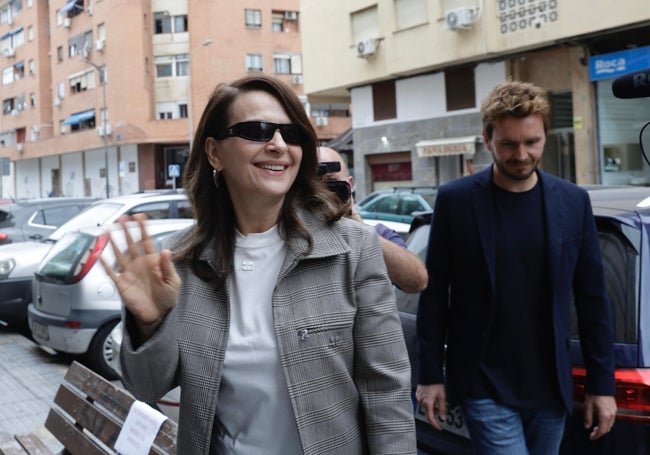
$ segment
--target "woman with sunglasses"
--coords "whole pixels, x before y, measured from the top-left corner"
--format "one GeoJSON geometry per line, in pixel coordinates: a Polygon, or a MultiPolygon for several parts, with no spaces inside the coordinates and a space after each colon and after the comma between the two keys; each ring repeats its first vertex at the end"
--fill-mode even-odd
{"type": "Polygon", "coordinates": [[[117,285],[125,305],[125,334],[121,354],[124,382],[138,399],[152,403],[178,384],[181,388],[178,454],[416,454],[414,423],[410,401],[410,368],[393,293],[376,234],[371,228],[341,217],[347,208],[339,209],[318,176],[317,136],[297,96],[287,85],[262,74],[219,85],[210,97],[199,124],[184,175],[184,185],[198,221],[192,229],[173,236],[158,254],[141,219],[142,241],[130,239],[127,253],[117,251],[119,271],[107,270],[117,285]]]}

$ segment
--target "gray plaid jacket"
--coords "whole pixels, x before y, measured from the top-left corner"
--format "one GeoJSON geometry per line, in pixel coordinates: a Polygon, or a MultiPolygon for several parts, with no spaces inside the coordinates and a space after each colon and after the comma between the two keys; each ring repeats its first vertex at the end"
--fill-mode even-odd
{"type": "MultiPolygon", "coordinates": [[[[416,454],[415,430],[410,393],[410,367],[392,287],[387,275],[379,242],[374,230],[354,221],[342,220],[329,226],[307,213],[302,213],[303,221],[313,235],[314,249],[306,256],[307,244],[304,239],[291,239],[272,299],[274,322],[283,367],[304,454],[416,454]]],[[[159,399],[174,386],[181,385],[181,402],[178,436],[178,454],[214,454],[214,425],[221,374],[229,330],[229,298],[225,289],[216,289],[196,277],[185,264],[176,264],[182,283],[177,305],[169,314],[153,338],[134,351],[127,330],[121,351],[121,359],[126,387],[139,399],[150,402],[159,399]]],[[[202,257],[209,262],[215,253],[207,248],[202,257]]]]}

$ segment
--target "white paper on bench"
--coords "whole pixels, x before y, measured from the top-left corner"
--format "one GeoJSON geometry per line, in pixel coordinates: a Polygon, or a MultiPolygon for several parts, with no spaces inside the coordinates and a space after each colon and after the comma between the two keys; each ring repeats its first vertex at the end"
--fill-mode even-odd
{"type": "Polygon", "coordinates": [[[147,455],[151,448],[158,432],[162,424],[167,418],[166,416],[145,403],[135,400],[131,406],[115,444],[115,450],[122,455],[147,455]]]}

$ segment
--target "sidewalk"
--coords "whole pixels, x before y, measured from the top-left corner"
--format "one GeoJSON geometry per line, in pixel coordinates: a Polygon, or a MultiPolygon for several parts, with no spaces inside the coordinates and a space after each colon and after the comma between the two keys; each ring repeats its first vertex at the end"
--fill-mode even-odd
{"type": "Polygon", "coordinates": [[[40,349],[35,343],[21,335],[0,326],[0,431],[12,434],[18,433],[35,432],[46,437],[50,434],[44,429],[44,424],[56,392],[71,361],[62,356],[52,356],[40,349]]]}

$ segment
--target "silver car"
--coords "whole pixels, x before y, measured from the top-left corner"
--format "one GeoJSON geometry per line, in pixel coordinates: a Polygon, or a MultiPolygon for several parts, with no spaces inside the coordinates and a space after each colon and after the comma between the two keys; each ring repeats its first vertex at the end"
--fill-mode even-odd
{"type": "MultiPolygon", "coordinates": [[[[115,256],[109,242],[109,231],[114,244],[122,250],[126,249],[126,241],[120,225],[114,224],[108,227],[90,227],[65,234],[52,248],[41,262],[38,271],[34,275],[32,295],[34,300],[28,307],[28,322],[33,339],[41,345],[63,353],[82,355],[87,366],[109,379],[117,379],[118,375],[110,365],[113,353],[109,336],[110,332],[120,320],[122,304],[118,291],[98,259],[100,255],[109,264],[115,264],[115,256]]],[[[193,219],[147,220],[147,231],[158,246],[163,238],[179,230],[193,226],[193,219]]],[[[138,239],[140,234],[137,223],[130,223],[129,228],[134,239],[138,239]]]]}

